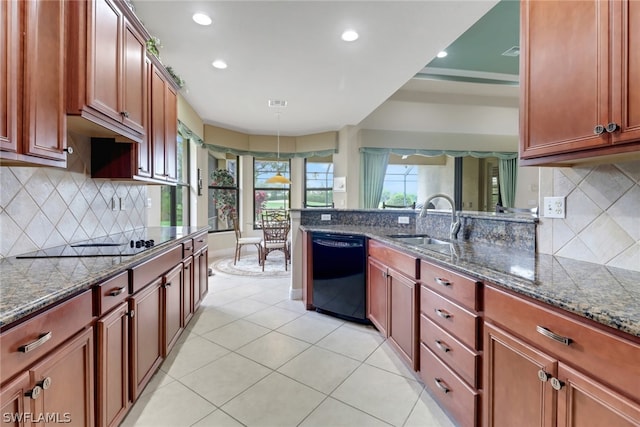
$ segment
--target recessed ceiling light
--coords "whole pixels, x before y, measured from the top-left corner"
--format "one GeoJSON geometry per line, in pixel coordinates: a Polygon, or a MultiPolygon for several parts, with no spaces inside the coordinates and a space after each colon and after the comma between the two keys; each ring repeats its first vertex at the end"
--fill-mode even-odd
{"type": "Polygon", "coordinates": [[[443,58],[447,56],[449,54],[445,51],[441,51],[436,55],[438,59],[439,58],[443,58]]]}
{"type": "Polygon", "coordinates": [[[217,68],[218,69],[226,69],[227,67],[227,63],[223,60],[222,60],[219,59],[212,62],[213,67],[217,68]]]}
{"type": "Polygon", "coordinates": [[[193,20],[197,23],[201,25],[206,26],[210,25],[212,22],[211,18],[207,15],[203,13],[195,13],[192,17],[193,20]]]}
{"type": "Polygon", "coordinates": [[[345,41],[350,42],[357,40],[359,36],[357,32],[354,30],[345,30],[342,34],[341,38],[345,41]]]}

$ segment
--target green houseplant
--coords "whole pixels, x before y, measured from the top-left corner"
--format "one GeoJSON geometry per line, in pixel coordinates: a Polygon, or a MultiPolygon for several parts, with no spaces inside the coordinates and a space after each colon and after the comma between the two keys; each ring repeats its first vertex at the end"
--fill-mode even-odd
{"type": "Polygon", "coordinates": [[[211,186],[219,187],[213,192],[213,201],[218,213],[219,220],[229,223],[230,215],[236,211],[236,201],[235,178],[231,172],[226,169],[216,169],[210,173],[211,182],[211,186]]]}

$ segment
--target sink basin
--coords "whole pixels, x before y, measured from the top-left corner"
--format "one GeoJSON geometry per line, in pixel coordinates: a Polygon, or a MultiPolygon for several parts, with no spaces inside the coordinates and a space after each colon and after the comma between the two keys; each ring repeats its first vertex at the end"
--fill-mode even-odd
{"type": "Polygon", "coordinates": [[[414,245],[422,246],[431,245],[444,245],[449,246],[449,242],[437,239],[427,236],[389,236],[394,239],[407,244],[414,245]]]}

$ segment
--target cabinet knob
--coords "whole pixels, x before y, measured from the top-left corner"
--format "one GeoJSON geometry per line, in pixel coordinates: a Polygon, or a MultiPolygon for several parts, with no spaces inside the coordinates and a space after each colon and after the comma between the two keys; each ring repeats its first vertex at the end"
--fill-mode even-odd
{"type": "Polygon", "coordinates": [[[39,382],[38,386],[42,388],[44,390],[46,390],[51,387],[52,381],[50,377],[46,377],[41,381],[39,382]]]}
{"type": "Polygon", "coordinates": [[[551,378],[551,384],[552,388],[558,391],[564,386],[564,382],[563,382],[556,378],[551,378]]]}
{"type": "Polygon", "coordinates": [[[612,133],[616,131],[620,128],[617,123],[612,122],[610,123],[608,123],[606,127],[606,131],[609,133],[612,133]]]}
{"type": "Polygon", "coordinates": [[[125,118],[129,118],[129,113],[126,111],[122,111],[121,113],[120,111],[121,116],[123,116],[125,118]]]}
{"type": "Polygon", "coordinates": [[[131,318],[135,317],[135,310],[131,310],[125,314],[127,315],[127,316],[131,318]]]}
{"type": "Polygon", "coordinates": [[[62,150],[68,154],[73,154],[74,150],[73,147],[67,147],[62,150]]]}
{"type": "Polygon", "coordinates": [[[34,400],[38,398],[42,392],[42,388],[39,386],[35,386],[34,388],[26,393],[25,392],[25,396],[29,397],[34,400]]]}
{"type": "Polygon", "coordinates": [[[596,125],[594,128],[594,134],[599,135],[603,134],[605,130],[605,127],[602,125],[596,125]]]}
{"type": "Polygon", "coordinates": [[[548,381],[551,376],[550,374],[541,369],[541,370],[538,371],[538,377],[540,380],[540,381],[544,382],[548,381]]]}

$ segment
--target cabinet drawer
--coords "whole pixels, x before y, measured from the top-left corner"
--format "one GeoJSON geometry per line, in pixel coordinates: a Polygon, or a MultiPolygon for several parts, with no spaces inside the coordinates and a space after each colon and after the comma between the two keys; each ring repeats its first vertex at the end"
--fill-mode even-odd
{"type": "Polygon", "coordinates": [[[135,293],[146,286],[155,279],[159,277],[182,261],[182,245],[177,245],[172,248],[157,256],[136,266],[131,269],[131,286],[130,293],[135,293]]]}
{"type": "Polygon", "coordinates": [[[41,357],[47,354],[60,344],[88,325],[92,320],[92,291],[86,291],[81,294],[46,311],[0,334],[0,357],[3,380],[8,379],[21,370],[26,368],[41,357]]]}
{"type": "Polygon", "coordinates": [[[99,317],[108,312],[113,308],[122,302],[125,301],[129,294],[128,277],[128,272],[125,271],[112,278],[107,280],[100,284],[94,287],[95,315],[99,317]]]}
{"type": "Polygon", "coordinates": [[[480,283],[475,280],[454,272],[422,260],[420,265],[421,281],[426,286],[474,311],[482,311],[481,303],[480,283]]]}
{"type": "Polygon", "coordinates": [[[420,341],[426,346],[436,355],[449,366],[464,380],[472,387],[477,389],[480,388],[480,376],[481,359],[480,355],[467,347],[423,315],[420,315],[420,341]]]}
{"type": "Polygon", "coordinates": [[[479,316],[448,300],[442,296],[424,286],[421,286],[421,312],[443,329],[454,336],[466,345],[476,350],[481,350],[480,333],[481,320],[479,316]]]}
{"type": "Polygon", "coordinates": [[[193,252],[196,253],[208,245],[208,234],[205,232],[198,235],[193,238],[194,247],[193,252]]]}
{"type": "Polygon", "coordinates": [[[420,375],[425,385],[440,404],[446,408],[449,413],[457,422],[461,426],[473,426],[477,425],[477,414],[479,413],[480,399],[479,393],[468,386],[449,368],[444,364],[425,346],[421,344],[420,349],[420,364],[421,368],[420,375]]]}
{"type": "Polygon", "coordinates": [[[419,279],[419,259],[391,248],[382,243],[373,240],[369,240],[368,247],[368,255],[381,261],[386,265],[403,274],[414,279],[419,279]]]}
{"type": "Polygon", "coordinates": [[[183,259],[192,256],[194,253],[194,240],[192,239],[188,239],[183,242],[182,243],[183,255],[183,259]]]}
{"type": "Polygon", "coordinates": [[[574,318],[568,314],[560,313],[548,305],[512,295],[496,288],[485,287],[485,318],[489,321],[499,324],[549,354],[585,372],[613,388],[637,400],[640,393],[640,345],[633,337],[627,340],[606,331],[588,321],[574,318]],[[567,345],[539,333],[539,326],[561,337],[569,338],[571,342],[567,345]]]}

